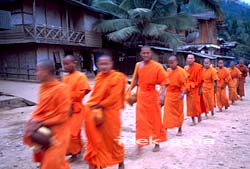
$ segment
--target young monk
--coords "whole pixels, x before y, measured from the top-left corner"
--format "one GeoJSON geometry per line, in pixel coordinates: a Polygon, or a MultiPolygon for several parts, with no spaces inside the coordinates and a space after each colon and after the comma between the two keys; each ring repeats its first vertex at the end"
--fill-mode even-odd
{"type": "Polygon", "coordinates": [[[135,86],[137,86],[137,94],[136,117],[136,143],[138,147],[136,154],[139,155],[141,151],[141,147],[151,144],[156,144],[152,152],[156,152],[160,151],[160,147],[159,143],[167,140],[166,134],[164,128],[162,124],[161,111],[161,107],[164,103],[164,95],[166,88],[164,84],[166,79],[166,73],[162,65],[151,59],[153,54],[151,48],[147,46],[143,46],[141,50],[140,54],[144,61],[138,62],[136,66],[138,69],[134,71],[134,75],[129,89],[128,90],[128,94],[132,91],[135,86]],[[160,95],[156,89],[156,84],[162,85],[162,89],[160,95]]]}
{"type": "Polygon", "coordinates": [[[82,73],[76,70],[76,66],[77,62],[73,56],[71,55],[67,55],[63,60],[64,67],[65,71],[69,73],[69,74],[64,77],[64,83],[68,85],[69,86],[71,91],[72,107],[72,113],[70,117],[69,124],[70,131],[71,135],[70,143],[68,148],[67,155],[71,155],[70,162],[74,162],[77,158],[77,157],[81,152],[83,145],[81,138],[81,129],[83,121],[84,113],[84,108],[82,103],[84,96],[88,94],[90,91],[90,86],[89,86],[87,77],[82,73]]]}
{"type": "Polygon", "coordinates": [[[113,62],[110,56],[104,55],[99,57],[97,61],[98,70],[101,72],[96,75],[94,88],[89,100],[86,105],[85,122],[86,133],[88,140],[85,154],[84,159],[89,163],[89,169],[98,169],[114,165],[119,164],[119,169],[124,169],[124,147],[120,140],[121,125],[120,114],[120,110],[124,108],[125,96],[125,89],[127,80],[125,75],[112,69],[113,65],[113,62]],[[94,113],[98,111],[98,115],[94,113]],[[100,119],[97,122],[96,119],[100,119]]]}
{"type": "Polygon", "coordinates": [[[245,64],[244,65],[244,60],[240,60],[238,65],[237,67],[241,72],[242,74],[240,78],[239,77],[238,90],[237,88],[238,92],[238,96],[239,95],[241,100],[243,100],[243,98],[245,95],[244,85],[246,77],[247,77],[248,70],[245,64]]]}
{"type": "Polygon", "coordinates": [[[204,69],[203,67],[202,82],[202,96],[205,107],[205,112],[206,118],[209,111],[210,111],[213,117],[214,113],[215,101],[214,97],[217,89],[217,81],[219,80],[217,74],[217,73],[214,69],[214,68],[210,66],[211,64],[210,60],[208,59],[204,59],[204,64],[203,62],[204,69]]]}
{"type": "Polygon", "coordinates": [[[168,76],[166,86],[167,84],[167,89],[165,97],[164,111],[164,115],[163,124],[164,128],[169,129],[177,127],[178,131],[177,136],[181,136],[182,134],[182,126],[184,119],[184,111],[183,113],[184,105],[184,96],[186,92],[187,78],[187,74],[184,69],[182,69],[179,65],[178,67],[178,62],[176,56],[170,56],[168,60],[168,64],[170,68],[167,71],[168,76]]]}
{"type": "Polygon", "coordinates": [[[229,105],[229,100],[226,94],[226,87],[231,79],[231,77],[230,73],[228,69],[224,67],[224,62],[223,60],[219,60],[218,63],[218,67],[217,72],[219,80],[218,82],[216,96],[217,103],[217,107],[218,107],[220,112],[222,112],[222,108],[225,107],[225,109],[228,109],[229,105]]]}
{"type": "Polygon", "coordinates": [[[202,65],[199,64],[195,62],[195,58],[194,55],[190,54],[187,57],[187,66],[185,66],[185,70],[186,70],[189,76],[188,75],[187,92],[187,116],[191,116],[192,120],[192,122],[191,126],[197,125],[196,124],[195,117],[197,117],[199,123],[201,120],[201,114],[200,97],[201,93],[202,75],[202,65]]]}
{"type": "Polygon", "coordinates": [[[230,64],[230,70],[229,68],[230,74],[232,79],[229,82],[228,88],[229,90],[229,101],[230,99],[232,106],[235,102],[235,101],[239,100],[239,97],[237,93],[237,87],[239,82],[239,78],[240,78],[242,73],[241,72],[235,65],[236,64],[232,61],[230,64]]]}
{"type": "Polygon", "coordinates": [[[54,75],[55,74],[55,70],[53,62],[49,60],[45,60],[47,61],[42,61],[37,64],[36,72],[38,80],[42,83],[39,93],[39,100],[37,106],[35,110],[32,114],[30,119],[27,123],[25,128],[24,143],[30,146],[33,144],[30,138],[41,126],[45,126],[49,128],[52,132],[52,143],[49,147],[38,152],[34,152],[34,161],[40,163],[40,169],[69,169],[69,166],[65,158],[66,152],[69,144],[70,136],[70,132],[67,125],[71,105],[70,94],[69,90],[67,86],[57,80],[54,75]]]}

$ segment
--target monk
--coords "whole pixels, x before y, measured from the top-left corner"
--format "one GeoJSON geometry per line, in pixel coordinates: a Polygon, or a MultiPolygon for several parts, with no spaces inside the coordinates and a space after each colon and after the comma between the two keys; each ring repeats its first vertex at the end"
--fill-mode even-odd
{"type": "Polygon", "coordinates": [[[214,97],[217,89],[217,84],[218,78],[217,73],[214,69],[214,68],[210,66],[211,64],[210,59],[204,59],[203,66],[202,83],[202,99],[204,103],[205,107],[205,114],[208,119],[208,113],[210,110],[212,117],[214,114],[215,101],[214,97]]]}
{"type": "Polygon", "coordinates": [[[238,96],[239,95],[241,100],[243,100],[243,98],[245,95],[244,85],[246,77],[247,77],[248,70],[245,64],[244,65],[244,60],[241,59],[239,62],[238,66],[237,67],[241,72],[242,74],[240,78],[239,77],[238,89],[237,87],[238,92],[238,96]]]}
{"type": "Polygon", "coordinates": [[[114,165],[119,164],[119,169],[124,169],[124,147],[120,138],[121,126],[120,111],[124,108],[125,98],[125,89],[127,80],[125,75],[112,69],[113,65],[113,62],[110,56],[104,55],[98,58],[97,62],[98,70],[100,71],[97,75],[95,79],[95,84],[91,95],[89,100],[86,105],[85,122],[86,135],[88,139],[84,160],[86,160],[89,165],[89,169],[98,169],[114,165]],[[100,120],[95,121],[96,117],[94,113],[97,109],[104,113],[98,115],[100,120]]]}
{"type": "Polygon", "coordinates": [[[38,62],[36,72],[38,80],[42,83],[39,93],[39,100],[35,110],[32,114],[31,117],[27,123],[25,128],[24,143],[30,146],[34,145],[33,144],[30,138],[41,126],[45,126],[49,128],[52,132],[52,144],[47,148],[34,153],[34,161],[40,163],[40,169],[70,169],[69,165],[65,158],[66,152],[69,144],[70,136],[70,132],[68,128],[67,124],[69,117],[69,113],[71,105],[70,92],[67,86],[56,79],[54,75],[55,74],[55,70],[53,62],[49,60],[38,62]]]}
{"type": "Polygon", "coordinates": [[[220,112],[222,112],[222,108],[225,107],[225,109],[229,109],[227,108],[231,105],[229,105],[229,100],[226,94],[226,87],[231,79],[231,77],[230,73],[228,69],[224,67],[224,62],[223,60],[219,60],[218,63],[218,67],[217,72],[219,80],[218,82],[216,96],[217,103],[217,107],[218,107],[220,112]]]}
{"type": "Polygon", "coordinates": [[[89,86],[87,77],[82,73],[78,71],[76,71],[76,66],[77,62],[75,58],[71,55],[67,55],[63,60],[64,67],[65,71],[69,73],[69,74],[64,77],[64,83],[68,85],[69,86],[71,91],[72,109],[72,115],[70,116],[69,125],[71,136],[70,143],[68,148],[67,155],[71,155],[70,162],[74,162],[77,158],[79,154],[80,154],[83,147],[83,144],[81,138],[81,129],[83,121],[84,113],[84,107],[82,103],[84,96],[86,96],[90,91],[90,86],[89,86]]]}
{"type": "Polygon", "coordinates": [[[178,131],[177,136],[181,136],[182,134],[182,126],[184,119],[184,111],[183,113],[184,107],[184,96],[186,92],[187,78],[187,74],[184,69],[179,66],[178,67],[178,62],[176,56],[170,56],[168,60],[168,64],[170,68],[167,70],[168,76],[166,86],[167,84],[167,89],[165,97],[164,111],[164,115],[163,124],[164,128],[169,129],[177,127],[178,131]]]}
{"type": "Polygon", "coordinates": [[[230,99],[232,106],[235,102],[235,101],[239,100],[239,97],[237,93],[237,87],[239,82],[239,78],[240,78],[242,73],[241,72],[235,65],[235,64],[232,60],[230,64],[230,70],[229,68],[230,74],[232,79],[229,82],[228,88],[229,90],[229,101],[230,99]]]}
{"type": "Polygon", "coordinates": [[[195,62],[195,58],[194,55],[190,54],[187,57],[187,66],[185,66],[185,69],[189,75],[188,79],[187,88],[187,116],[191,116],[192,120],[192,122],[191,126],[197,125],[196,124],[195,117],[197,117],[199,123],[201,120],[201,114],[200,97],[201,93],[202,77],[202,65],[199,64],[195,62]]]}
{"type": "Polygon", "coordinates": [[[133,89],[133,88],[137,86],[137,94],[136,117],[136,144],[139,146],[135,154],[140,155],[141,150],[142,146],[153,144],[155,145],[153,151],[156,152],[160,151],[160,142],[166,141],[167,137],[163,127],[161,113],[161,108],[164,104],[164,94],[166,90],[166,84],[165,86],[166,77],[166,73],[162,65],[152,60],[153,53],[150,47],[146,46],[141,48],[140,54],[143,59],[143,61],[137,63],[133,78],[130,86],[127,93],[130,93],[133,89]],[[162,89],[160,95],[156,89],[156,85],[162,85],[162,89]]]}

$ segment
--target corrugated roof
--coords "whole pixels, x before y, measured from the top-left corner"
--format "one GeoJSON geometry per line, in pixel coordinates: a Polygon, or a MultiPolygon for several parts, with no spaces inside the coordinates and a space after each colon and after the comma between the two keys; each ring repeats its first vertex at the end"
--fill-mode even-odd
{"type": "Polygon", "coordinates": [[[191,15],[199,20],[205,20],[216,19],[217,18],[216,14],[212,11],[210,11],[208,12],[196,14],[191,15]]]}

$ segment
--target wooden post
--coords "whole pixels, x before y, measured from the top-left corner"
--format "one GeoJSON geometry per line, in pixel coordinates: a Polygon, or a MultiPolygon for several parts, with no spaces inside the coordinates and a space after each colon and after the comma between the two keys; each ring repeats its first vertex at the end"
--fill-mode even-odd
{"type": "Polygon", "coordinates": [[[66,9],[66,33],[67,41],[69,41],[69,20],[68,11],[68,7],[66,6],[65,5],[66,9]]]}
{"type": "Polygon", "coordinates": [[[32,7],[33,11],[33,26],[34,32],[35,42],[37,38],[36,34],[37,36],[36,29],[36,0],[33,0],[33,9],[32,7]]]}

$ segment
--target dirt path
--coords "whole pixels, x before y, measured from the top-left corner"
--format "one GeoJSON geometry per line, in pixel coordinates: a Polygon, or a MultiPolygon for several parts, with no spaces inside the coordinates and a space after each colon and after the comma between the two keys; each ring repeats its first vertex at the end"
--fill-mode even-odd
{"type": "MultiPolygon", "coordinates": [[[[162,144],[161,152],[157,153],[151,152],[152,146],[143,148],[143,155],[139,158],[133,158],[129,155],[134,151],[135,147],[133,141],[135,133],[135,114],[134,107],[127,107],[122,116],[123,124],[122,135],[126,144],[126,156],[125,163],[127,169],[183,169],[187,168],[198,169],[206,168],[211,169],[229,169],[250,168],[250,118],[250,79],[247,79],[246,93],[248,94],[244,101],[239,101],[234,105],[230,107],[227,111],[220,113],[216,113],[215,117],[211,117],[194,127],[190,127],[190,119],[185,119],[183,130],[183,137],[175,137],[176,130],[170,130],[168,133],[169,141],[162,144]]],[[[26,107],[0,112],[0,132],[1,136],[0,153],[0,169],[31,169],[36,168],[35,164],[31,162],[31,152],[27,147],[22,145],[21,138],[22,140],[23,126],[24,122],[28,118],[34,107],[26,107]]],[[[12,94],[19,93],[19,96],[36,99],[35,93],[37,93],[36,89],[36,85],[29,85],[34,87],[28,92],[23,89],[27,86],[22,83],[16,84],[17,90],[12,90],[12,94]]],[[[86,163],[80,160],[70,166],[73,169],[82,169],[87,168],[86,163]]],[[[0,91],[3,89],[1,80],[0,91]]],[[[5,88],[11,89],[11,85],[5,88]]],[[[108,169],[116,168],[115,166],[108,169]]]]}

